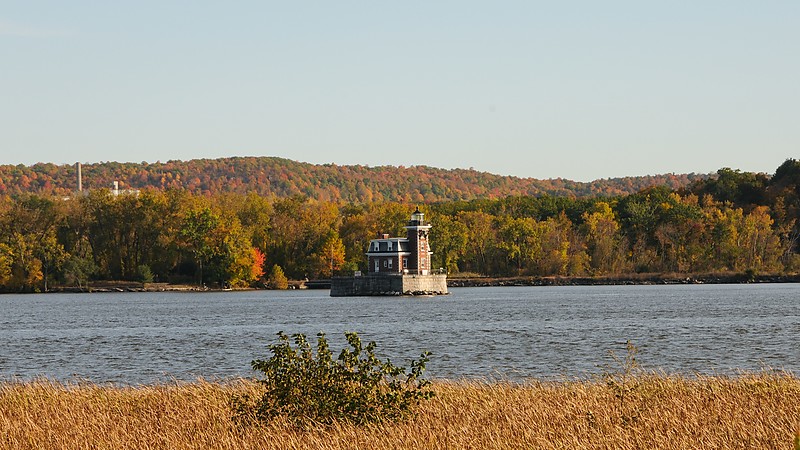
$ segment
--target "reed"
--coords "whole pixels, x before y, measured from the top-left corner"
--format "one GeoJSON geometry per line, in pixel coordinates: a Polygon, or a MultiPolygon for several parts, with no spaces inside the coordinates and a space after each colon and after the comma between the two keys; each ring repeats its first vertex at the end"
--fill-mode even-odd
{"type": "Polygon", "coordinates": [[[260,384],[244,380],[216,383],[201,380],[186,384],[128,387],[60,383],[45,381],[0,383],[0,449],[375,449],[380,448],[479,449],[524,448],[561,449],[683,449],[792,448],[800,425],[800,379],[790,374],[762,373],[732,377],[714,376],[683,377],[651,374],[642,374],[610,382],[604,379],[516,384],[501,382],[434,382],[436,397],[422,404],[417,416],[403,422],[363,427],[343,424],[299,430],[285,421],[275,421],[264,427],[239,427],[232,419],[230,399],[235,395],[259,393],[260,384]]]}

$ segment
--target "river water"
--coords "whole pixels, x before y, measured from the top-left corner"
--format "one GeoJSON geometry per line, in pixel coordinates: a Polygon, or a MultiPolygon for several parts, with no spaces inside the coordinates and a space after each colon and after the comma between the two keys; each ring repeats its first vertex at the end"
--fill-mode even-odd
{"type": "Polygon", "coordinates": [[[778,369],[800,374],[800,284],[764,284],[760,285],[704,285],[456,288],[447,297],[396,297],[330,298],[327,291],[264,291],[196,293],[151,293],[0,295],[0,379],[28,379],[43,377],[64,381],[83,380],[128,384],[254,376],[248,363],[254,358],[267,358],[277,332],[314,334],[325,331],[335,352],[344,347],[344,331],[357,331],[365,341],[376,340],[379,354],[402,366],[425,349],[433,352],[427,374],[433,378],[528,379],[556,379],[589,376],[616,365],[608,352],[624,357],[627,340],[637,346],[642,367],[678,373],[734,374],[740,371],[778,369]]]}

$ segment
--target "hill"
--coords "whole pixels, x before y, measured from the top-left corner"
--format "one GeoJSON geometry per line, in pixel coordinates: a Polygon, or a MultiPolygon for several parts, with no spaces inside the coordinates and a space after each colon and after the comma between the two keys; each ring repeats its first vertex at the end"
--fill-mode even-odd
{"type": "MultiPolygon", "coordinates": [[[[458,169],[449,170],[422,166],[341,166],[333,164],[316,165],[274,157],[234,157],[228,158],[148,163],[103,162],[83,165],[82,172],[84,189],[108,187],[118,180],[122,189],[184,189],[194,194],[211,195],[226,192],[244,193],[253,192],[266,196],[285,197],[300,195],[319,200],[358,203],[386,201],[427,202],[497,198],[520,195],[545,195],[576,198],[627,195],[658,184],[676,190],[709,176],[704,174],[662,175],[601,179],[590,182],[577,182],[559,178],[544,180],[497,175],[474,170],[458,169]]],[[[18,165],[0,165],[0,195],[16,195],[24,193],[65,195],[77,189],[75,166],[39,163],[32,166],[18,165]]]]}

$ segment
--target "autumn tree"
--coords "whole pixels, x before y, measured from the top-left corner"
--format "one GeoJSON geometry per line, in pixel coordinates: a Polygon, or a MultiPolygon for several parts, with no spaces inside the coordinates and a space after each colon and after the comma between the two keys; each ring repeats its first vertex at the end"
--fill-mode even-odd
{"type": "Polygon", "coordinates": [[[256,247],[251,248],[252,256],[252,264],[250,270],[249,279],[253,281],[260,280],[263,276],[265,274],[264,265],[266,261],[266,257],[263,252],[256,247]]]}
{"type": "Polygon", "coordinates": [[[367,271],[365,253],[371,239],[375,237],[377,233],[375,222],[367,212],[363,206],[347,205],[341,209],[341,223],[338,234],[341,238],[345,251],[345,259],[347,264],[357,270],[367,271]]]}
{"type": "Polygon", "coordinates": [[[329,237],[331,231],[339,228],[340,217],[338,208],[334,204],[325,202],[311,202],[303,197],[293,197],[289,199],[278,200],[273,205],[273,214],[270,220],[271,225],[268,249],[266,253],[270,256],[270,260],[282,267],[290,277],[303,278],[314,271],[313,266],[314,255],[319,254],[329,237]]]}
{"type": "Polygon", "coordinates": [[[214,250],[209,267],[209,274],[216,283],[222,286],[239,287],[244,287],[257,280],[258,278],[255,268],[258,263],[250,237],[242,227],[237,217],[229,215],[224,217],[216,229],[212,230],[212,236],[214,240],[214,250]]]}
{"type": "Polygon", "coordinates": [[[8,245],[4,243],[0,243],[0,286],[7,286],[11,280],[12,273],[11,272],[13,261],[13,255],[11,250],[8,245]]]}
{"type": "Polygon", "coordinates": [[[458,265],[460,257],[465,251],[467,243],[467,229],[465,225],[457,220],[445,215],[435,214],[431,216],[431,222],[436,224],[431,228],[430,235],[430,242],[434,260],[439,261],[439,267],[443,268],[449,273],[458,272],[458,265]]]}
{"type": "Polygon", "coordinates": [[[27,196],[4,206],[0,215],[0,238],[7,249],[5,258],[10,262],[10,277],[6,284],[16,290],[47,290],[51,272],[58,270],[64,256],[63,246],[58,242],[56,234],[62,216],[53,200],[36,196],[27,196]]]}
{"type": "Polygon", "coordinates": [[[653,234],[658,246],[658,253],[660,257],[660,270],[666,272],[686,272],[698,269],[703,255],[697,243],[702,241],[702,237],[705,231],[705,227],[702,220],[703,216],[695,195],[689,195],[683,198],[678,193],[671,193],[666,200],[658,206],[659,219],[653,234]]]}
{"type": "Polygon", "coordinates": [[[779,236],[775,232],[772,227],[774,222],[769,213],[769,208],[765,206],[757,206],[743,219],[741,232],[742,256],[741,268],[758,272],[775,272],[781,269],[780,259],[783,252],[779,236]]]}
{"type": "Polygon", "coordinates": [[[504,253],[507,262],[512,262],[515,274],[520,276],[533,260],[534,261],[540,254],[541,250],[541,240],[540,231],[535,220],[530,218],[518,218],[500,217],[498,221],[499,250],[504,253]]]}
{"type": "Polygon", "coordinates": [[[465,211],[458,213],[457,219],[459,223],[463,224],[466,232],[466,240],[467,244],[464,249],[464,255],[461,260],[464,270],[485,274],[494,272],[494,258],[498,245],[497,231],[494,225],[495,220],[495,216],[481,211],[465,211]]]}
{"type": "Polygon", "coordinates": [[[599,201],[594,207],[592,212],[584,212],[583,217],[583,229],[585,234],[590,266],[594,274],[614,274],[619,272],[624,264],[624,251],[619,233],[620,228],[613,211],[608,203],[599,201]]]}
{"type": "Polygon", "coordinates": [[[539,275],[583,275],[587,269],[588,258],[583,243],[564,211],[554,217],[550,217],[538,223],[541,238],[541,253],[537,263],[539,275]]]}
{"type": "Polygon", "coordinates": [[[328,237],[318,251],[312,255],[312,267],[313,269],[312,276],[322,278],[330,278],[345,265],[345,248],[341,238],[332,230],[328,237]]]}

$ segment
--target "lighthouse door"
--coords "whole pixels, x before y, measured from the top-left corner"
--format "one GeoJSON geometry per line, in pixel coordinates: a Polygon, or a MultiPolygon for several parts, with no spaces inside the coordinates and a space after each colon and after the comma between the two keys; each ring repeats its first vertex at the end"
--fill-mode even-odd
{"type": "Polygon", "coordinates": [[[376,273],[380,271],[379,261],[376,258],[375,263],[375,271],[376,273]]]}

